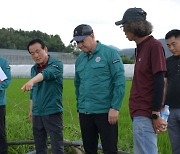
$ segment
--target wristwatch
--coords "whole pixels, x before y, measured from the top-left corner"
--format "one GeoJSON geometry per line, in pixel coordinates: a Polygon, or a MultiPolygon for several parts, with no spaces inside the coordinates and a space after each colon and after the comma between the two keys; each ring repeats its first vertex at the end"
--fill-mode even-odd
{"type": "Polygon", "coordinates": [[[156,119],[160,116],[156,114],[152,114],[151,117],[152,119],[156,119]]]}

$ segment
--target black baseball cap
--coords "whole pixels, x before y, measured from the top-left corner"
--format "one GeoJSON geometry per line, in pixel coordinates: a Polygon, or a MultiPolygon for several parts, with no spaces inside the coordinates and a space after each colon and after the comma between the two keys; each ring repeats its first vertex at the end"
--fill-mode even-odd
{"type": "Polygon", "coordinates": [[[73,35],[73,39],[69,42],[73,43],[71,42],[75,41],[80,41],[84,40],[86,36],[90,35],[94,32],[93,31],[92,27],[86,24],[82,24],[78,26],[74,29],[73,35]]]}
{"type": "Polygon", "coordinates": [[[138,8],[134,7],[136,8],[131,8],[127,9],[123,16],[122,20],[115,22],[115,25],[121,25],[125,23],[130,20],[131,21],[137,21],[146,20],[146,16],[147,14],[142,8],[138,8]]]}

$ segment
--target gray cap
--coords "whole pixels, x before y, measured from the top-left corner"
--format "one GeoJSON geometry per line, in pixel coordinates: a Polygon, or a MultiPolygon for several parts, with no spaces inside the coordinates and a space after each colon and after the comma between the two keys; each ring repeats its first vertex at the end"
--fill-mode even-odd
{"type": "Polygon", "coordinates": [[[93,30],[91,26],[84,24],[82,24],[78,26],[74,29],[73,36],[73,40],[72,38],[71,42],[76,41],[80,41],[84,40],[86,36],[91,35],[93,32],[93,30]]]}
{"type": "Polygon", "coordinates": [[[115,25],[121,25],[125,23],[130,20],[131,21],[137,21],[146,20],[146,17],[147,13],[141,8],[130,8],[128,9],[127,9],[123,16],[122,20],[115,22],[115,25]]]}

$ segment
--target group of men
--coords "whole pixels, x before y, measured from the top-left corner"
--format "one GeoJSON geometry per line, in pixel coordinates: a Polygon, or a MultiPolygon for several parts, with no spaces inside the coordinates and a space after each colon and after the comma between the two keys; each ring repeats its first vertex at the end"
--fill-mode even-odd
{"type": "MultiPolygon", "coordinates": [[[[137,46],[135,50],[135,67],[129,101],[129,108],[133,126],[133,132],[134,154],[158,154],[157,139],[157,133],[164,132],[168,125],[168,131],[172,145],[173,154],[180,154],[180,130],[180,111],[180,100],[179,96],[180,82],[180,30],[172,30],[167,33],[165,37],[167,45],[173,55],[166,60],[164,50],[162,44],[151,35],[153,27],[150,22],[145,19],[147,14],[142,8],[128,8],[124,14],[122,20],[115,22],[116,26],[121,26],[126,36],[129,41],[135,41],[137,46]],[[160,115],[161,107],[167,103],[170,107],[170,114],[168,124],[164,122],[160,115]]],[[[75,41],[82,52],[78,57],[75,64],[75,76],[74,81],[77,106],[84,149],[86,154],[97,154],[98,141],[100,137],[104,154],[118,154],[117,144],[118,140],[118,117],[125,91],[125,82],[124,67],[121,59],[116,49],[107,46],[96,40],[92,27],[86,24],[81,24],[74,29],[72,42],[75,41]]],[[[63,110],[62,103],[63,75],[63,66],[62,62],[48,55],[48,50],[43,41],[39,39],[35,39],[28,44],[27,49],[31,55],[35,63],[31,70],[31,79],[20,88],[24,91],[30,91],[30,106],[29,119],[32,120],[36,152],[38,154],[43,154],[47,153],[47,135],[50,135],[52,149],[52,153],[57,154],[64,154],[63,137],[63,127],[62,114],[63,110]]],[[[10,68],[7,61],[2,58],[0,60],[0,66],[8,78],[0,83],[0,154],[7,154],[7,147],[5,131],[5,91],[11,79],[10,68]]]]}

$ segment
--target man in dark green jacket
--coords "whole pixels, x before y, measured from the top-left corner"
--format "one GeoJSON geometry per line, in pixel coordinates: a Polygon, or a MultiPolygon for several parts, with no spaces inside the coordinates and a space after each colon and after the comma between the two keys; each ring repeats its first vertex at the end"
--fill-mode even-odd
{"type": "Polygon", "coordinates": [[[36,63],[31,69],[31,75],[32,79],[29,80],[22,88],[23,91],[31,90],[30,97],[31,101],[30,106],[30,112],[29,117],[33,123],[33,133],[35,142],[36,152],[37,154],[40,153],[47,154],[47,134],[49,134],[51,140],[52,152],[54,154],[63,154],[64,152],[63,144],[62,121],[62,114],[63,110],[62,101],[63,79],[63,66],[62,62],[53,58],[47,54],[48,50],[43,41],[39,39],[35,39],[29,43],[27,48],[33,59],[36,63]]]}
{"type": "Polygon", "coordinates": [[[6,91],[5,91],[8,86],[9,86],[11,79],[11,73],[9,64],[7,60],[3,58],[0,57],[0,154],[6,154],[8,153],[8,149],[6,137],[5,123],[6,107],[5,108],[6,104],[6,91]]]}
{"type": "Polygon", "coordinates": [[[117,51],[95,40],[95,37],[92,28],[88,25],[83,24],[78,26],[74,30],[73,41],[76,41],[77,45],[83,52],[79,56],[76,61],[75,66],[75,83],[77,103],[77,109],[79,113],[80,123],[83,142],[84,147],[86,154],[96,154],[97,152],[98,139],[99,133],[102,144],[104,154],[110,154],[117,153],[118,127],[117,120],[118,122],[118,115],[121,105],[124,94],[125,86],[125,82],[124,69],[123,64],[119,55],[117,51]]]}

